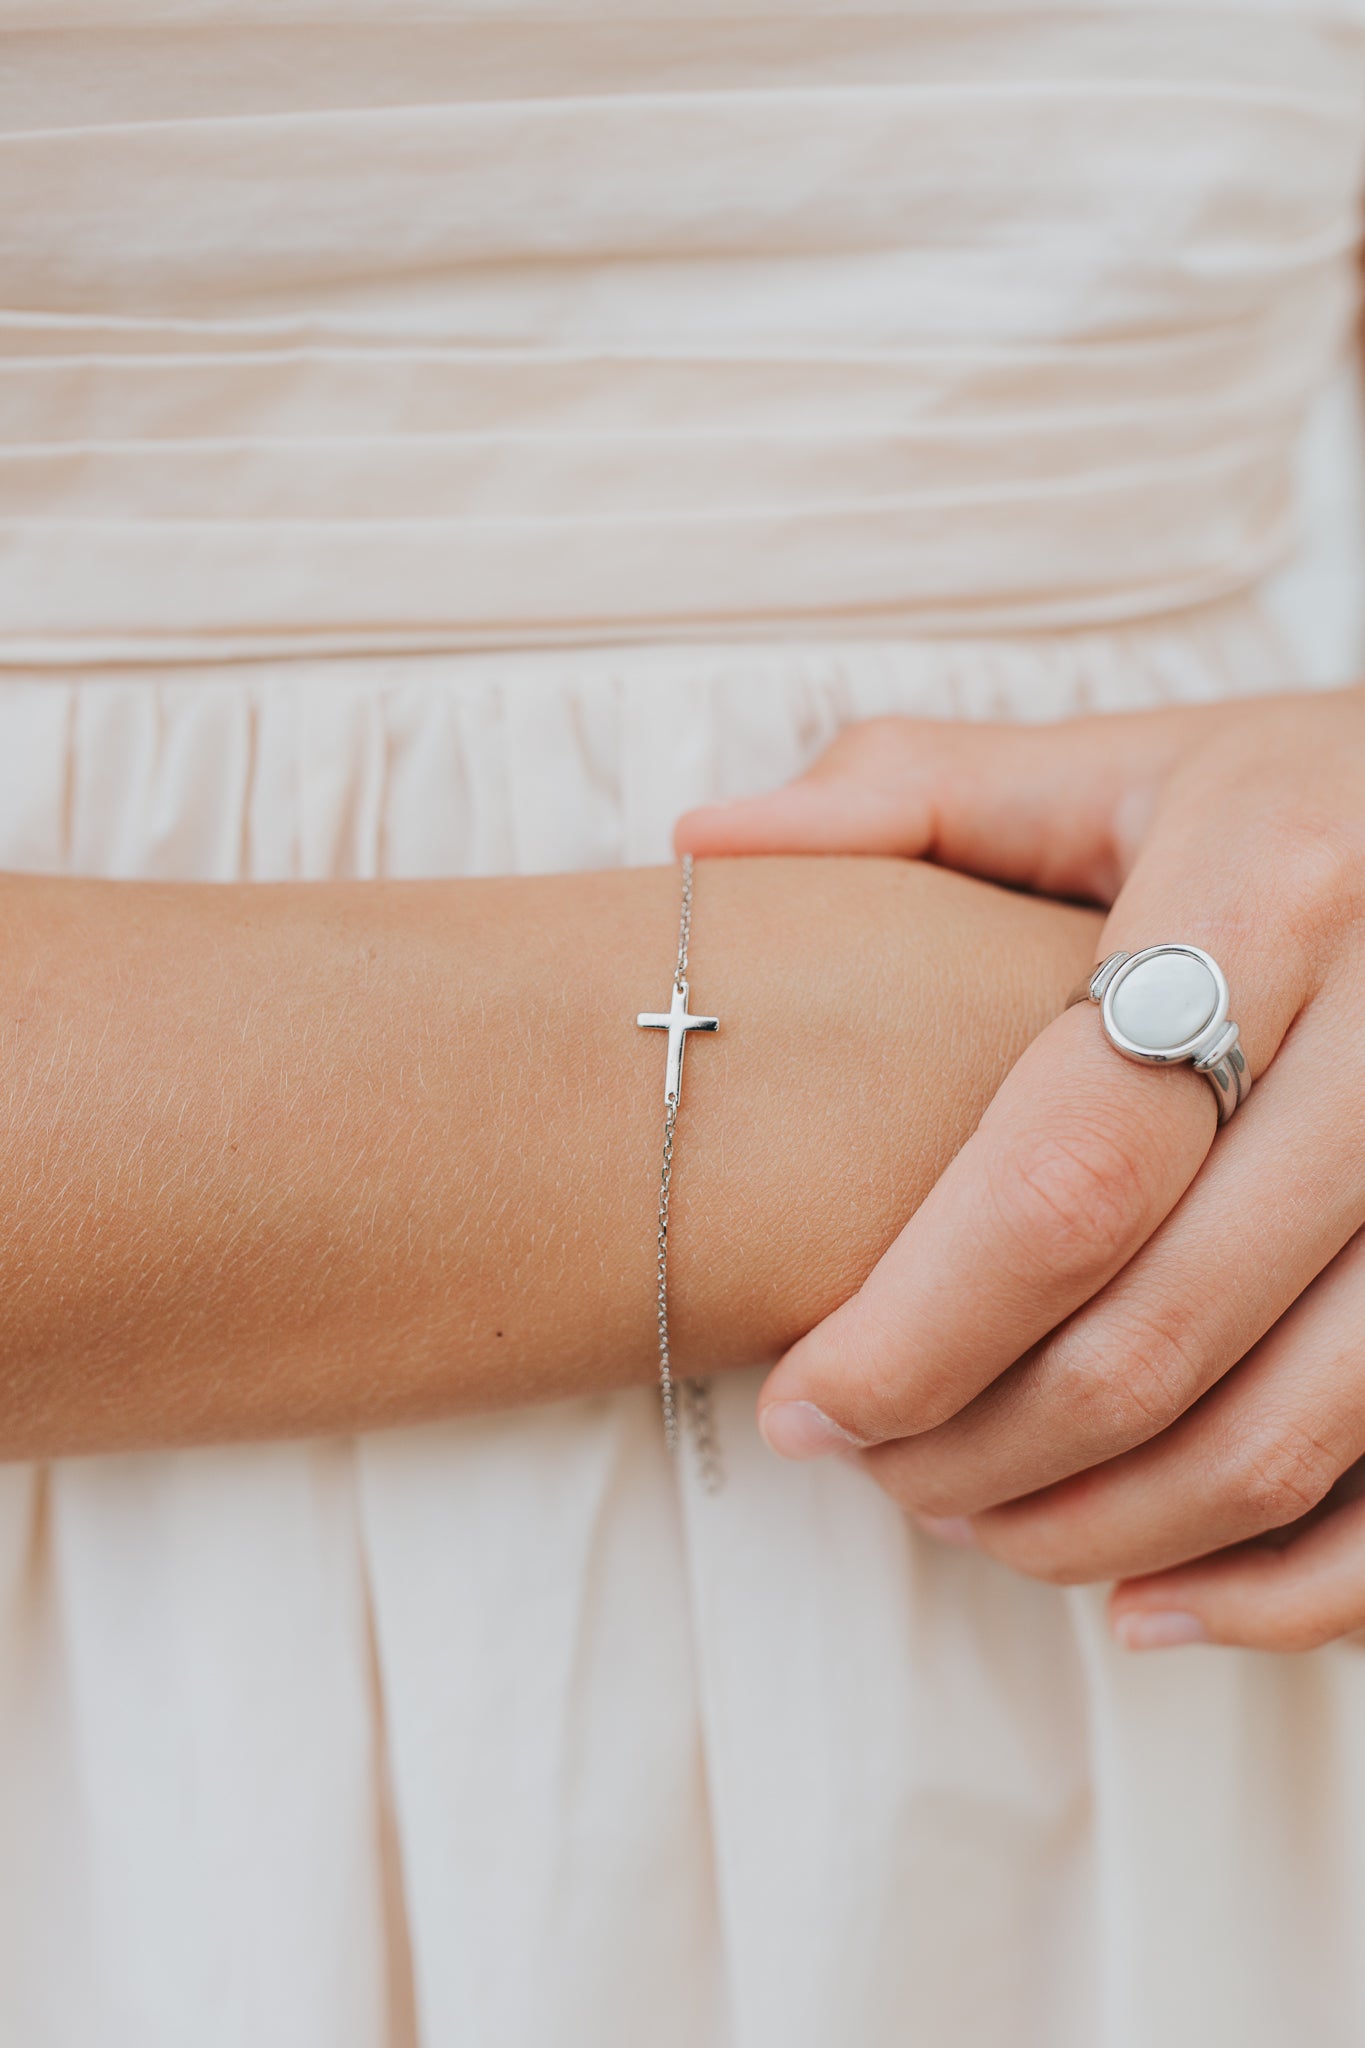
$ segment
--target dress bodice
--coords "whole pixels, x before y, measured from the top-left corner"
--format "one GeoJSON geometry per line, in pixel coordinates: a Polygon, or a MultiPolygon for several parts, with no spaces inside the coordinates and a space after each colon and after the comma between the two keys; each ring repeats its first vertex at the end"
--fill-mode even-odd
{"type": "Polygon", "coordinates": [[[0,414],[0,637],[13,657],[766,633],[995,631],[1143,619],[1247,589],[1285,548],[1295,436],[1353,315],[1365,109],[1365,47],[1349,17],[1298,7],[838,7],[512,8],[159,4],[53,9],[9,0],[0,16],[0,414]]]}

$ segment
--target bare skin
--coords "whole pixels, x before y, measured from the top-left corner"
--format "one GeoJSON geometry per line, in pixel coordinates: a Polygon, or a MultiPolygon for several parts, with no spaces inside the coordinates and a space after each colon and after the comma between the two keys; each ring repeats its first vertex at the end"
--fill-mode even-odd
{"type": "MultiPolygon", "coordinates": [[[[0,1131],[1,1456],[19,1458],[363,1428],[607,1389],[653,1376],[653,1235],[662,1122],[663,1041],[633,1020],[668,997],[678,902],[677,870],[447,883],[227,887],[0,879],[0,1016],[6,1096],[0,1131]]],[[[692,964],[694,1005],[721,1015],[721,1034],[691,1044],[679,1137],[673,1275],[677,1361],[683,1370],[773,1361],[857,1288],[969,1133],[1011,1062],[1052,1017],[1093,954],[1099,919],[920,865],[867,859],[707,861],[699,870],[692,964]]]]}

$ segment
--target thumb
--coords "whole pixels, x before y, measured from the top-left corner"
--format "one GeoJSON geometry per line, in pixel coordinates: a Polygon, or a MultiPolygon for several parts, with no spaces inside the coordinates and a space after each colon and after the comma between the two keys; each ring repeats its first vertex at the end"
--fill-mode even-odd
{"type": "Polygon", "coordinates": [[[695,810],[681,818],[675,834],[677,850],[703,856],[755,854],[874,854],[933,859],[957,869],[1050,894],[1112,902],[1137,850],[1165,773],[1195,736],[1191,722],[1208,714],[1186,711],[1082,718],[1057,725],[1029,726],[882,718],[849,726],[807,772],[783,788],[735,803],[695,810]]]}

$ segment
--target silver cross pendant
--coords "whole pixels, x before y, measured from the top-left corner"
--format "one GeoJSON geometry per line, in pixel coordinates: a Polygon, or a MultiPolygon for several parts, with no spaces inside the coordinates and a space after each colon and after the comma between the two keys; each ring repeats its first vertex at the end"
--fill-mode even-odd
{"type": "Polygon", "coordinates": [[[716,1032],[719,1026],[719,1018],[688,1014],[688,982],[681,978],[674,985],[669,1013],[642,1013],[637,1016],[637,1025],[644,1028],[664,1029],[668,1032],[665,1084],[665,1102],[676,1104],[680,1097],[683,1057],[687,1035],[694,1031],[716,1032]]]}

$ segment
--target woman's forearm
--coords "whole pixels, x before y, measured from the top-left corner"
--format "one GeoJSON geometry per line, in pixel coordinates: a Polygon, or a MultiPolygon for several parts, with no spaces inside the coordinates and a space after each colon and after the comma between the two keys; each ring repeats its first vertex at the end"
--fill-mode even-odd
{"type": "MultiPolygon", "coordinates": [[[[663,1111],[661,1035],[636,1029],[636,1011],[667,1006],[677,914],[675,869],[582,876],[413,884],[183,886],[7,879],[0,883],[0,997],[5,1087],[0,1136],[0,1454],[7,1457],[349,1429],[608,1388],[652,1375],[654,1230],[663,1111]]],[[[927,869],[876,860],[708,862],[697,873],[692,1005],[721,1015],[720,1035],[691,1044],[677,1150],[671,1261],[676,1358],[683,1371],[767,1360],[855,1288],[977,1118],[1008,1062],[1054,1011],[1091,956],[1095,919],[927,869]]]]}

